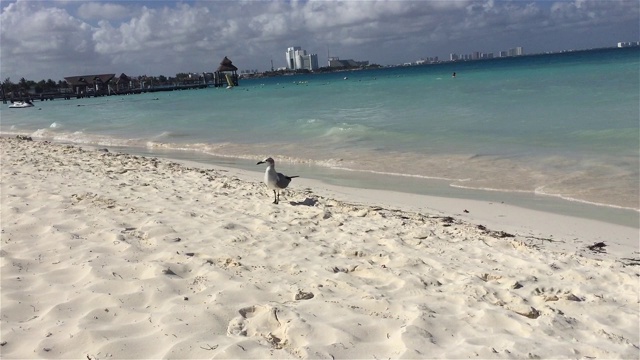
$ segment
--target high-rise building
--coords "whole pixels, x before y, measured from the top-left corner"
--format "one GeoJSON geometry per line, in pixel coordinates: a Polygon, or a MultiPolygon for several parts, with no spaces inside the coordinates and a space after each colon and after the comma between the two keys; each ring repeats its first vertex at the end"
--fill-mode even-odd
{"type": "Polygon", "coordinates": [[[524,55],[523,47],[515,47],[517,48],[512,48],[508,50],[508,56],[520,56],[524,55]]]}
{"type": "Polygon", "coordinates": [[[296,52],[301,50],[301,47],[297,46],[293,46],[295,47],[289,47],[286,52],[286,56],[287,68],[290,69],[295,69],[295,56],[296,52]]]}
{"type": "Polygon", "coordinates": [[[291,70],[297,70],[304,69],[312,71],[317,69],[318,65],[317,54],[309,54],[299,46],[296,46],[287,48],[286,54],[287,68],[291,70]]]}

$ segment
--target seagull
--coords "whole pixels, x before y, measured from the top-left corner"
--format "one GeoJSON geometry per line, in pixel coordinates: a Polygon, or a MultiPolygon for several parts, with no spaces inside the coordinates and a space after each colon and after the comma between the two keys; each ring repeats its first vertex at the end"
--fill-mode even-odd
{"type": "Polygon", "coordinates": [[[279,204],[279,194],[280,190],[285,189],[289,184],[293,178],[300,177],[298,176],[286,176],[281,173],[277,173],[275,169],[275,163],[273,159],[269,157],[264,160],[257,163],[256,166],[267,162],[268,166],[265,172],[264,179],[265,183],[269,189],[273,189],[274,195],[274,204],[279,204]]]}

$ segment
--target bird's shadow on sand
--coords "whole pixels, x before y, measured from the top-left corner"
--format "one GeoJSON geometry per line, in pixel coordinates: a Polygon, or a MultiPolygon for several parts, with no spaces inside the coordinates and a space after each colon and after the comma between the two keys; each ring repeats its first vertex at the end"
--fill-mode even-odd
{"type": "Polygon", "coordinates": [[[295,201],[290,202],[291,205],[296,206],[314,206],[319,202],[315,199],[307,197],[305,200],[297,202],[295,201]]]}

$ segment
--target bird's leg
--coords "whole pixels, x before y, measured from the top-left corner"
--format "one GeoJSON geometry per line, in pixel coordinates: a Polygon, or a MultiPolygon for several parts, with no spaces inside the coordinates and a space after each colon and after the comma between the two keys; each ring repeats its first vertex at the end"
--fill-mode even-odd
{"type": "Polygon", "coordinates": [[[272,203],[277,204],[278,204],[278,202],[279,198],[277,193],[276,190],[273,190],[274,194],[274,202],[272,203]]]}

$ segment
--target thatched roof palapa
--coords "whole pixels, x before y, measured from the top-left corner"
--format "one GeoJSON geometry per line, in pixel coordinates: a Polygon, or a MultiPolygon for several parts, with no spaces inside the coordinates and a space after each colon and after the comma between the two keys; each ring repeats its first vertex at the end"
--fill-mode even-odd
{"type": "Polygon", "coordinates": [[[130,81],[130,79],[126,74],[122,73],[118,78],[116,82],[118,83],[121,82],[126,82],[130,81]]]}
{"type": "Polygon", "coordinates": [[[233,71],[237,71],[238,69],[237,67],[233,65],[231,61],[225,56],[217,70],[217,72],[233,71]]]}
{"type": "Polygon", "coordinates": [[[64,77],[67,83],[72,86],[78,86],[91,85],[97,83],[106,83],[110,81],[114,78],[115,74],[99,74],[97,75],[88,75],[80,76],[64,77]]]}

